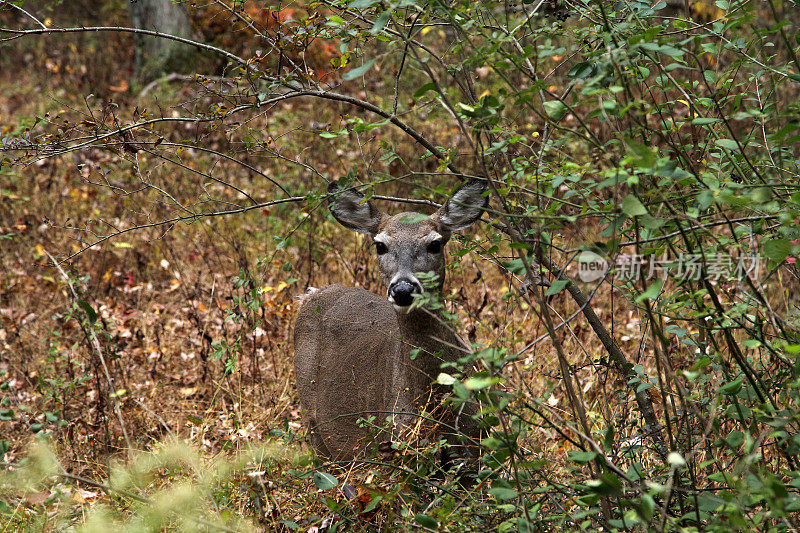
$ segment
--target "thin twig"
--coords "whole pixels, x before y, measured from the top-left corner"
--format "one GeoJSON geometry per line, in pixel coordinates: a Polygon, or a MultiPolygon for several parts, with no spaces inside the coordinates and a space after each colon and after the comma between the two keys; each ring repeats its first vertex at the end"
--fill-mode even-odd
{"type": "MultiPolygon", "coordinates": [[[[128,435],[118,400],[115,387],[99,342],[95,333],[93,324],[89,324],[87,331],[91,340],[91,344],[99,357],[109,389],[109,396],[111,399],[126,443],[129,459],[133,459],[133,447],[128,435]]],[[[54,257],[45,251],[46,254],[60,274],[62,278],[69,288],[74,300],[78,300],[79,298],[74,288],[72,281],[54,257]]],[[[87,319],[89,318],[87,313],[87,319]]]]}

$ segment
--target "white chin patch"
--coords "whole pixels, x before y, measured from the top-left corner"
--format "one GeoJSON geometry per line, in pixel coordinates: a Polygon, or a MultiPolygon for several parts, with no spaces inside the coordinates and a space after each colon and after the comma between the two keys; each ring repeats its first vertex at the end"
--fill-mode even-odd
{"type": "Polygon", "coordinates": [[[392,296],[388,296],[388,300],[393,306],[395,310],[395,311],[404,313],[409,311],[408,310],[410,309],[411,305],[407,306],[401,306],[395,303],[395,302],[392,296]]]}

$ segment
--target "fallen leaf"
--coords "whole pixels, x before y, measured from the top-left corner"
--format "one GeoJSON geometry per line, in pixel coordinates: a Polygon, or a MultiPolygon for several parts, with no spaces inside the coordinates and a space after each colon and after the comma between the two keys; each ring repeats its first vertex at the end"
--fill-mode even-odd
{"type": "Polygon", "coordinates": [[[25,496],[25,501],[32,505],[42,505],[47,499],[50,495],[50,491],[46,490],[40,492],[29,494],[25,496]]]}
{"type": "Polygon", "coordinates": [[[94,499],[98,497],[98,492],[92,492],[87,490],[81,489],[77,489],[72,495],[71,500],[75,503],[82,504],[94,499]]]}
{"type": "Polygon", "coordinates": [[[129,88],[129,86],[128,82],[124,79],[122,79],[117,86],[110,86],[109,89],[113,92],[122,93],[126,92],[129,88]]]}

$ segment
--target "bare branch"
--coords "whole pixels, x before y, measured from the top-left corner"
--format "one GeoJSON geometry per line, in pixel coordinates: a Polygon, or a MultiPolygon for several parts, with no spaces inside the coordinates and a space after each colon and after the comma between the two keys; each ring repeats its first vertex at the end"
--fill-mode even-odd
{"type": "Polygon", "coordinates": [[[100,26],[73,28],[48,28],[43,26],[42,28],[25,30],[21,29],[5,28],[0,28],[0,34],[5,33],[11,34],[13,37],[1,38],[0,42],[5,42],[32,35],[96,32],[116,32],[129,33],[153,36],[176,41],[182,43],[213,52],[239,64],[248,71],[256,71],[248,61],[234,54],[220,48],[194,40],[167,34],[151,30],[125,27],[109,26],[100,26]]]}
{"type": "Polygon", "coordinates": [[[169,219],[147,224],[140,225],[120,230],[100,238],[57,263],[59,265],[66,263],[84,252],[102,243],[120,235],[137,230],[168,225],[173,225],[180,222],[188,222],[206,218],[238,214],[261,208],[287,203],[301,202],[306,200],[307,196],[300,196],[280,199],[231,210],[180,216],[169,219]]]}

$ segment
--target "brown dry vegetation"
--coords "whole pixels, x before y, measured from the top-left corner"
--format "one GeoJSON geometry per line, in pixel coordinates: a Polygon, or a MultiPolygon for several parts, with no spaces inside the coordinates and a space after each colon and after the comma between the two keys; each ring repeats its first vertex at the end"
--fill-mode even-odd
{"type": "MultiPolygon", "coordinates": [[[[291,446],[303,446],[298,405],[292,374],[291,328],[299,296],[308,287],[342,282],[381,292],[366,240],[335,225],[318,201],[135,231],[82,252],[64,268],[79,284],[81,297],[98,312],[100,344],[113,380],[124,392],[118,398],[128,442],[108,400],[108,385],[96,353],[73,311],[73,297],[48,256],[62,258],[79,250],[88,241],[82,231],[64,229],[79,220],[103,233],[101,218],[126,227],[164,213],[158,195],[127,197],[97,183],[102,169],[113,183],[131,179],[131,155],[119,149],[78,153],[40,161],[19,172],[4,172],[1,215],[3,288],[0,298],[2,366],[16,418],[2,422],[3,438],[13,444],[5,459],[12,463],[26,453],[36,433],[47,432],[64,466],[71,472],[92,479],[104,479],[111,459],[125,457],[128,449],[145,450],[173,435],[211,456],[291,434],[291,446]],[[236,369],[226,372],[221,346],[229,346],[236,369]],[[291,235],[291,244],[277,251],[275,238],[291,235]],[[257,302],[249,292],[252,287],[263,291],[257,302]]],[[[451,266],[448,284],[453,308],[459,310],[462,332],[472,340],[486,341],[520,349],[544,332],[525,304],[520,312],[513,295],[517,287],[500,267],[472,253],[451,266]]],[[[9,77],[7,70],[1,82],[0,111],[3,123],[15,124],[25,117],[48,116],[54,121],[85,105],[56,72],[44,78],[27,70],[9,77]]],[[[176,107],[195,98],[195,86],[167,86],[140,100],[132,90],[114,92],[115,114],[123,120],[137,109],[176,107]]],[[[557,384],[556,366],[545,342],[520,359],[511,387],[524,386],[538,393],[557,384]]],[[[310,133],[293,137],[286,151],[304,156],[305,163],[332,175],[360,161],[361,151],[339,149],[334,159],[310,133]]],[[[278,113],[249,126],[276,132],[308,127],[310,119],[335,122],[345,108],[321,110],[307,101],[283,105],[278,113]]],[[[272,185],[224,160],[189,152],[182,161],[189,168],[214,168],[215,174],[260,198],[271,198],[272,185]]],[[[154,169],[150,179],[166,182],[186,200],[197,194],[199,182],[189,171],[177,175],[173,166],[151,165],[146,155],[139,157],[140,166],[154,169]]],[[[321,187],[313,176],[292,176],[280,159],[254,160],[260,170],[295,191],[321,187]]],[[[563,444],[552,431],[544,431],[529,444],[554,449],[563,444]]],[[[414,196],[414,190],[399,183],[381,193],[414,196]]],[[[588,383],[583,391],[600,401],[596,384],[588,383]]],[[[364,151],[377,145],[377,138],[364,141],[364,151]]],[[[554,391],[554,406],[561,394],[554,391]]]]}
{"type": "MultiPolygon", "coordinates": [[[[4,173],[0,225],[4,238],[0,250],[4,279],[0,300],[2,364],[17,417],[3,423],[3,438],[13,444],[6,458],[11,463],[25,453],[34,437],[31,427],[50,433],[60,459],[69,471],[95,480],[105,477],[111,458],[124,458],[129,448],[145,450],[173,435],[212,455],[289,435],[293,446],[304,444],[292,372],[291,328],[299,297],[307,287],[342,282],[381,292],[366,240],[337,226],[317,201],[134,231],[81,252],[65,268],[71,277],[80,280],[81,296],[99,315],[100,342],[113,380],[125,392],[118,397],[128,441],[107,397],[109,386],[90,340],[72,311],[74,298],[50,260],[78,252],[92,237],[67,228],[75,224],[104,233],[106,220],[123,229],[166,214],[159,194],[125,196],[99,182],[105,172],[114,186],[135,185],[132,154],[113,148],[44,159],[23,170],[4,173]],[[276,238],[292,236],[289,245],[276,250],[276,238]],[[226,374],[225,361],[230,355],[235,370],[226,374]],[[264,292],[255,300],[251,288],[264,292]]],[[[520,284],[488,257],[473,252],[450,266],[447,285],[452,308],[459,312],[461,332],[473,341],[519,351],[545,332],[532,311],[515,296],[520,284]]],[[[247,125],[265,130],[290,158],[302,153],[304,163],[332,177],[363,161],[361,150],[322,147],[309,125],[311,121],[335,123],[352,110],[340,105],[322,109],[310,102],[295,101],[247,125]],[[281,146],[283,132],[301,130],[281,146]]],[[[0,108],[3,123],[14,124],[26,117],[48,116],[54,123],[86,107],[71,77],[61,77],[62,67],[44,77],[36,70],[3,75],[0,108]]],[[[531,396],[546,395],[553,407],[566,407],[555,358],[547,341],[538,343],[516,362],[506,387],[528,389],[531,396]]],[[[115,116],[123,122],[137,110],[179,108],[203,95],[193,83],[166,85],[141,98],[131,89],[111,91],[115,116]]],[[[192,151],[181,155],[187,169],[214,169],[215,175],[261,199],[271,199],[275,186],[223,159],[192,151]]],[[[153,163],[148,155],[137,156],[153,182],[164,182],[180,201],[192,201],[202,181],[187,170],[178,173],[173,165],[153,163]]],[[[312,175],[304,175],[277,158],[245,159],[292,191],[317,190],[322,184],[312,175]]],[[[615,416],[607,408],[618,384],[613,375],[599,377],[584,372],[580,383],[592,417],[615,416]]],[[[589,367],[600,346],[586,326],[575,324],[564,341],[576,369],[589,367]]],[[[554,430],[543,429],[531,435],[527,447],[560,456],[566,443],[554,430]]],[[[637,320],[619,299],[613,306],[618,336],[630,341],[637,320]]],[[[367,164],[380,167],[374,156],[380,141],[404,142],[387,130],[361,142],[367,164]]],[[[381,194],[416,197],[418,192],[400,180],[381,189],[381,194]]],[[[599,315],[609,321],[609,295],[600,290],[593,303],[599,315]]],[[[213,150],[236,149],[212,132],[206,139],[213,150]]],[[[560,296],[555,301],[565,314],[576,310],[560,296]]],[[[585,238],[593,229],[584,225],[573,229],[578,238],[585,238]]],[[[80,56],[70,57],[71,69],[83,70],[80,56]]],[[[481,229],[468,239],[485,240],[481,229]]],[[[451,132],[450,142],[459,143],[458,132],[451,132]]],[[[170,132],[177,137],[185,133],[179,126],[170,132]]],[[[219,187],[214,195],[230,194],[230,190],[219,187]]],[[[386,209],[410,209],[396,204],[386,209]]]]}

